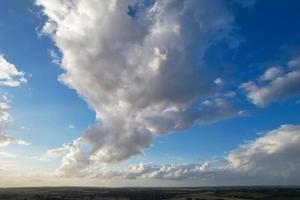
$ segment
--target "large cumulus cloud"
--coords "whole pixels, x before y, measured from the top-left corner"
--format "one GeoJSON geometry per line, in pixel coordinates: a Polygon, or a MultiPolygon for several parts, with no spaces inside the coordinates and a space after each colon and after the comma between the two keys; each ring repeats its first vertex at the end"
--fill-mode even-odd
{"type": "Polygon", "coordinates": [[[203,57],[208,48],[221,40],[231,38],[233,17],[227,8],[226,2],[217,0],[189,1],[174,0],[158,1],[150,1],[80,0],[36,0],[36,4],[42,7],[47,20],[42,30],[44,34],[49,34],[62,54],[61,66],[65,71],[59,78],[63,83],[75,90],[84,99],[96,113],[96,123],[90,126],[82,136],[68,146],[69,153],[65,156],[61,168],[62,174],[68,175],[77,172],[84,171],[90,162],[111,163],[126,159],[133,155],[140,154],[149,146],[153,136],[174,131],[185,129],[195,123],[210,122],[230,117],[238,113],[224,96],[213,100],[215,90],[213,80],[207,80],[200,70],[204,67],[203,57]]]}

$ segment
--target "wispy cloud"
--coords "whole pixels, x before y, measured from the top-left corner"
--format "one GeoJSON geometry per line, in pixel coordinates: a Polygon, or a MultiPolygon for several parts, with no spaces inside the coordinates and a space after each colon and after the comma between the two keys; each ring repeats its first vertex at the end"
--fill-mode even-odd
{"type": "Polygon", "coordinates": [[[75,125],[71,124],[67,126],[69,127],[67,128],[71,129],[75,129],[75,125]]]}
{"type": "Polygon", "coordinates": [[[23,140],[17,139],[9,135],[2,133],[0,133],[0,147],[2,147],[12,144],[22,145],[26,145],[27,146],[31,144],[23,140]]]}

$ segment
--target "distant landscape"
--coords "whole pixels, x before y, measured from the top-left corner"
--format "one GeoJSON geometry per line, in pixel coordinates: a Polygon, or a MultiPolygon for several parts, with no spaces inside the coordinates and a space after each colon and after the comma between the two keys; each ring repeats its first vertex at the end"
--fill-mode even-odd
{"type": "Polygon", "coordinates": [[[41,187],[39,188],[16,188],[0,189],[0,199],[3,200],[78,200],[153,200],[245,200],[249,199],[264,200],[300,200],[300,187],[294,187],[289,188],[285,187],[214,187],[192,188],[99,188],[77,187],[41,187]]]}

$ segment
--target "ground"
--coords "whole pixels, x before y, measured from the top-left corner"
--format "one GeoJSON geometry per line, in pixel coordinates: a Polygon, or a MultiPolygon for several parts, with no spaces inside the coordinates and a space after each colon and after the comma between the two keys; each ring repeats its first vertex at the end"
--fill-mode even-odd
{"type": "Polygon", "coordinates": [[[213,187],[191,188],[102,188],[66,187],[50,188],[45,187],[41,188],[14,188],[0,189],[0,200],[37,200],[41,199],[52,200],[123,200],[196,200],[247,200],[251,199],[262,200],[300,200],[300,187],[286,188],[288,187],[213,187]]]}

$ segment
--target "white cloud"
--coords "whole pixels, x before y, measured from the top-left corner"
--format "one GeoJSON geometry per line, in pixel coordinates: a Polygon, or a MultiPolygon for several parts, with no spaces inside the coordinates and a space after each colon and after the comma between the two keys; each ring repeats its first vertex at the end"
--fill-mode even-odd
{"type": "MultiPolygon", "coordinates": [[[[6,93],[2,93],[4,94],[0,94],[0,137],[0,147],[3,147],[12,144],[25,145],[29,145],[29,143],[25,141],[18,139],[4,133],[9,123],[12,122],[12,118],[9,112],[10,107],[11,108],[10,104],[12,96],[6,93]]],[[[2,151],[2,156],[4,155],[2,151]]]]}
{"type": "Polygon", "coordinates": [[[0,125],[1,127],[7,124],[7,123],[12,121],[12,118],[9,112],[9,109],[12,107],[10,106],[12,95],[10,95],[6,93],[0,93],[0,125]]]}
{"type": "Polygon", "coordinates": [[[199,164],[189,164],[177,166],[175,165],[154,165],[141,163],[136,165],[132,165],[126,168],[119,170],[114,171],[102,169],[100,173],[94,175],[94,178],[111,179],[116,179],[114,178],[123,179],[158,179],[177,180],[192,179],[196,179],[203,178],[210,170],[209,163],[205,163],[201,165],[199,164]]]}
{"type": "Polygon", "coordinates": [[[3,86],[16,87],[26,83],[27,81],[25,77],[25,73],[16,69],[15,65],[14,65],[10,63],[5,59],[3,55],[0,54],[0,85],[3,86]]]}
{"type": "MultiPolygon", "coordinates": [[[[67,177],[80,178],[84,177],[89,179],[118,181],[130,180],[134,179],[147,181],[157,180],[176,181],[177,184],[186,183],[198,185],[294,185],[300,185],[300,179],[299,173],[300,167],[300,125],[283,125],[278,128],[267,132],[252,141],[243,144],[231,151],[223,158],[207,161],[202,164],[184,164],[180,165],[166,164],[158,164],[144,163],[122,167],[123,165],[115,165],[115,168],[108,165],[100,165],[94,163],[87,168],[76,165],[77,169],[76,173],[70,173],[75,170],[71,160],[75,155],[80,164],[85,166],[84,162],[90,162],[81,150],[78,155],[78,148],[74,148],[79,141],[75,141],[72,145],[68,147],[74,155],[69,154],[64,158],[66,164],[62,167],[70,167],[70,169],[65,171],[59,170],[56,175],[67,177]]],[[[5,152],[0,152],[1,167],[7,168],[12,163],[8,161],[14,159],[18,156],[5,152]]],[[[48,159],[58,156],[62,156],[67,147],[54,149],[48,151],[48,159]]],[[[47,177],[44,175],[40,178],[47,177]]]]}
{"type": "Polygon", "coordinates": [[[254,104],[258,106],[266,106],[271,103],[287,98],[300,95],[300,69],[297,64],[296,60],[291,60],[288,65],[289,65],[290,69],[281,67],[272,67],[266,70],[264,74],[260,76],[257,82],[250,81],[250,82],[243,83],[240,87],[246,91],[248,99],[254,104]],[[292,65],[295,67],[290,67],[292,65]]]}
{"type": "Polygon", "coordinates": [[[11,120],[11,117],[9,113],[8,114],[8,109],[10,108],[9,104],[6,102],[0,102],[0,123],[7,122],[11,120]]]}
{"type": "MultiPolygon", "coordinates": [[[[5,59],[3,55],[0,54],[0,85],[1,87],[5,86],[12,87],[17,87],[22,85],[23,84],[27,83],[27,81],[25,78],[25,73],[21,71],[18,71],[14,65],[10,63],[5,59]]],[[[12,118],[9,112],[12,95],[9,94],[5,92],[0,92],[0,131],[2,132],[5,127],[8,123],[12,121],[12,118]]]]}
{"type": "Polygon", "coordinates": [[[299,56],[297,57],[296,57],[288,62],[288,67],[293,68],[291,69],[295,68],[293,69],[299,69],[300,67],[300,56],[299,56]]]}
{"type": "Polygon", "coordinates": [[[43,162],[50,162],[51,160],[51,158],[47,156],[43,156],[45,155],[41,156],[27,156],[25,157],[26,159],[38,161],[43,162]]]}
{"type": "Polygon", "coordinates": [[[222,78],[218,78],[214,80],[214,83],[217,85],[223,85],[224,83],[223,79],[222,78]]]}
{"type": "Polygon", "coordinates": [[[67,148],[64,146],[62,147],[55,148],[51,149],[48,149],[46,153],[42,155],[29,156],[26,158],[33,160],[35,160],[43,162],[49,162],[54,160],[54,159],[63,157],[67,152],[67,148]]]}
{"type": "MultiPolygon", "coordinates": [[[[24,145],[29,145],[29,143],[23,140],[17,139],[12,136],[8,135],[5,133],[4,133],[7,128],[9,122],[12,122],[12,118],[9,112],[12,95],[10,95],[7,93],[0,93],[0,147],[4,147],[7,146],[11,144],[24,145]]],[[[4,157],[9,157],[9,155],[13,155],[6,152],[0,152],[1,153],[0,157],[6,156],[4,157]]],[[[1,61],[1,57],[0,55],[0,59],[1,61]]]]}
{"type": "Polygon", "coordinates": [[[70,129],[75,129],[75,125],[71,124],[67,127],[70,129]]]}
{"type": "Polygon", "coordinates": [[[28,146],[29,144],[29,143],[23,140],[17,139],[9,135],[2,133],[0,133],[0,147],[3,147],[8,145],[11,144],[25,145],[28,146]]]}
{"type": "Polygon", "coordinates": [[[62,54],[61,66],[66,71],[59,78],[63,83],[76,90],[96,112],[97,122],[88,128],[84,134],[73,143],[69,145],[69,152],[65,157],[61,170],[66,173],[84,170],[90,162],[111,163],[126,159],[134,155],[143,153],[144,149],[149,147],[153,136],[187,128],[194,123],[210,122],[230,117],[238,113],[227,99],[208,100],[210,104],[202,104],[204,100],[213,98],[215,86],[212,79],[209,83],[201,73],[201,64],[206,50],[220,40],[232,38],[231,34],[233,17],[227,8],[226,2],[221,0],[185,1],[170,0],[158,1],[152,5],[148,6],[142,1],[103,1],[99,0],[85,1],[36,0],[36,4],[42,6],[44,12],[48,19],[44,27],[44,33],[50,35],[62,54]],[[134,16],[127,15],[128,5],[136,8],[134,16]],[[190,54],[199,56],[191,58],[190,54]]]}
{"type": "MultiPolygon", "coordinates": [[[[300,181],[300,177],[299,173],[300,167],[300,125],[282,125],[277,129],[270,131],[254,140],[246,143],[236,149],[231,151],[225,156],[224,160],[216,160],[205,162],[202,164],[193,164],[177,165],[165,164],[167,165],[140,164],[114,170],[105,167],[86,170],[82,170],[78,177],[86,176],[104,179],[155,179],[178,180],[194,180],[199,184],[210,185],[266,185],[270,184],[275,185],[299,185],[300,181]]],[[[77,174],[67,174],[70,176],[77,176],[77,174]]]]}
{"type": "Polygon", "coordinates": [[[281,67],[272,67],[268,68],[260,78],[262,79],[260,80],[267,81],[272,81],[279,77],[283,74],[284,74],[284,69],[281,67]]]}
{"type": "Polygon", "coordinates": [[[270,132],[255,140],[244,145],[228,154],[227,159],[231,168],[232,169],[257,181],[257,182],[273,184],[300,184],[300,176],[297,175],[300,168],[300,125],[283,125],[280,127],[270,132]]]}
{"type": "Polygon", "coordinates": [[[53,158],[60,157],[64,155],[65,154],[66,154],[67,149],[64,147],[58,147],[60,148],[49,149],[47,152],[46,157],[53,158]]]}
{"type": "MultiPolygon", "coordinates": [[[[19,145],[23,145],[27,146],[31,144],[25,141],[14,137],[5,133],[4,133],[8,126],[9,122],[12,122],[12,118],[9,112],[12,95],[5,92],[1,92],[0,95],[0,153],[0,164],[1,166],[0,171],[9,169],[13,170],[14,165],[13,163],[18,156],[12,153],[1,150],[9,145],[14,144],[19,145]]],[[[18,87],[28,82],[25,78],[25,73],[21,71],[18,71],[16,67],[5,59],[3,55],[0,55],[0,83],[1,89],[4,87],[18,87]]]]}
{"type": "Polygon", "coordinates": [[[236,92],[232,91],[225,93],[225,97],[229,97],[232,98],[236,96],[236,92]]]}
{"type": "Polygon", "coordinates": [[[51,49],[52,50],[49,50],[50,57],[52,58],[52,63],[57,64],[55,65],[60,65],[61,63],[61,59],[59,55],[56,51],[51,49]]]}

